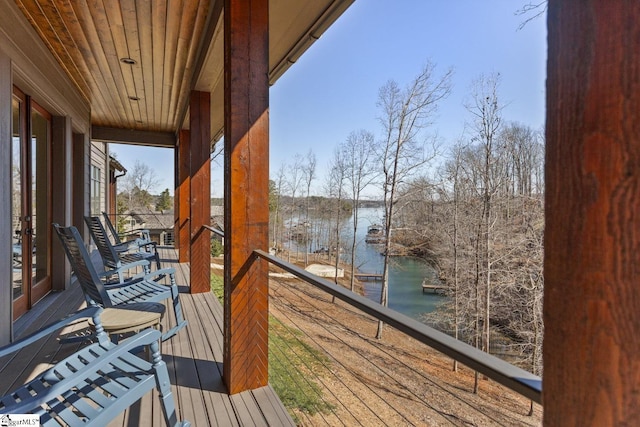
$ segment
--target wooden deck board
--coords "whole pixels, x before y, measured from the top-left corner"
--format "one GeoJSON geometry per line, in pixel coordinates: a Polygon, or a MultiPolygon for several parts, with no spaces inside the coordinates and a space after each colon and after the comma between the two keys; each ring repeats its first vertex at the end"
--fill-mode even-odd
{"type": "MultiPolygon", "coordinates": [[[[176,267],[176,280],[181,290],[180,298],[184,314],[189,324],[174,337],[162,343],[163,358],[167,364],[179,419],[187,419],[195,426],[295,426],[271,386],[230,396],[222,379],[223,308],[212,293],[192,294],[188,293],[189,265],[177,263],[177,252],[172,248],[162,248],[161,257],[164,267],[176,267]]],[[[42,362],[46,362],[48,355],[58,357],[77,348],[72,345],[59,345],[54,336],[39,343],[38,351],[31,350],[32,356],[29,360],[25,356],[0,359],[0,390],[5,389],[43,368],[42,362]]],[[[52,295],[41,308],[36,307],[16,322],[16,330],[20,330],[22,336],[68,314],[80,308],[84,301],[81,291],[75,284],[70,290],[52,295]]],[[[156,391],[144,397],[110,423],[109,427],[150,426],[165,425],[156,391]]],[[[175,324],[173,307],[169,304],[162,322],[164,331],[175,324]]]]}
{"type": "MultiPolygon", "coordinates": [[[[151,395],[144,396],[137,404],[139,408],[139,415],[136,417],[135,415],[131,416],[132,420],[139,421],[137,425],[141,427],[150,427],[162,425],[161,421],[161,414],[156,424],[154,424],[154,416],[158,416],[153,413],[153,403],[157,401],[158,397],[158,393],[154,391],[155,392],[151,395]],[[141,414],[153,414],[149,417],[145,416],[144,418],[141,414]]],[[[131,410],[128,415],[131,415],[131,410]]]]}
{"type": "Polygon", "coordinates": [[[195,348],[194,356],[199,367],[204,372],[208,371],[216,373],[206,378],[209,380],[202,383],[202,389],[216,391],[216,393],[207,393],[206,406],[210,413],[214,424],[221,425],[235,426],[239,425],[235,415],[235,412],[230,400],[221,398],[221,393],[228,393],[221,376],[222,362],[222,337],[221,326],[212,315],[212,307],[220,305],[211,294],[205,294],[202,298],[195,300],[193,311],[201,321],[203,326],[200,330],[203,334],[197,342],[201,344],[195,348]],[[208,360],[208,355],[212,356],[216,362],[214,367],[208,360]]]}
{"type": "MultiPolygon", "coordinates": [[[[182,411],[182,417],[192,422],[193,425],[209,425],[208,415],[204,406],[204,396],[202,390],[200,379],[201,374],[198,370],[195,361],[195,357],[192,350],[192,342],[198,335],[198,327],[193,328],[189,326],[170,340],[169,344],[173,346],[173,354],[176,372],[176,383],[178,386],[178,397],[182,411]]],[[[190,324],[198,324],[197,319],[191,316],[193,305],[191,300],[187,298],[181,298],[183,309],[190,324]]]]}
{"type": "Polygon", "coordinates": [[[268,419],[278,419],[284,426],[291,420],[289,415],[279,399],[270,384],[269,386],[252,391],[255,397],[257,402],[260,402],[260,406],[263,411],[265,411],[265,417],[268,419]]]}
{"type": "Polygon", "coordinates": [[[62,310],[64,312],[71,312],[76,310],[83,306],[84,298],[75,282],[70,288],[77,290],[74,292],[52,292],[46,296],[39,302],[26,314],[14,322],[14,337],[21,337],[33,332],[59,319],[58,313],[62,310]],[[74,307],[70,310],[68,307],[74,307]]]}

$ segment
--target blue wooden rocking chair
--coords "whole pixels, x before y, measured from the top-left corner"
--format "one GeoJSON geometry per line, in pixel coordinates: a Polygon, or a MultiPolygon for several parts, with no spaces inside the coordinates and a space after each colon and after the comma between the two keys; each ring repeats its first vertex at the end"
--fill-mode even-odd
{"type": "Polygon", "coordinates": [[[12,414],[32,414],[40,416],[40,426],[104,426],[154,388],[158,390],[166,426],[189,426],[188,421],[178,422],[167,369],[159,351],[158,339],[161,333],[153,329],[147,329],[116,345],[110,341],[101,326],[99,316],[102,309],[98,307],[90,307],[52,324],[37,332],[0,349],[0,357],[14,353],[72,323],[83,318],[92,318],[96,328],[96,342],[76,352],[10,393],[0,398],[0,414],[4,414],[5,419],[10,419],[12,414]],[[141,346],[149,346],[151,353],[151,363],[131,352],[141,346]]]}
{"type": "Polygon", "coordinates": [[[113,246],[117,253],[135,251],[141,251],[157,253],[156,242],[151,240],[149,229],[139,229],[131,230],[125,233],[118,233],[109,216],[106,212],[102,212],[102,214],[107,231],[110,233],[113,240],[113,246]],[[138,236],[132,240],[122,241],[122,237],[128,237],[131,236],[138,236]]]}
{"type": "MultiPolygon", "coordinates": [[[[103,226],[98,216],[85,216],[84,218],[94,242],[100,254],[106,269],[111,269],[118,272],[120,282],[125,281],[121,271],[123,266],[129,267],[145,260],[150,261],[154,260],[158,270],[161,269],[159,257],[157,251],[151,252],[142,251],[130,252],[118,252],[111,243],[103,226]]],[[[145,269],[147,273],[150,271],[147,266],[145,269]]]]}
{"type": "Polygon", "coordinates": [[[161,302],[171,298],[175,315],[176,325],[162,335],[163,341],[173,336],[181,329],[186,326],[187,322],[184,318],[179,298],[178,286],[175,281],[175,270],[171,268],[162,269],[141,277],[123,283],[107,284],[103,282],[95,269],[78,231],[74,226],[62,227],[57,224],[52,224],[60,240],[83,291],[88,305],[97,305],[103,307],[113,307],[118,305],[145,302],[161,302]],[[157,282],[158,278],[166,278],[167,275],[171,284],[167,285],[157,282]]]}

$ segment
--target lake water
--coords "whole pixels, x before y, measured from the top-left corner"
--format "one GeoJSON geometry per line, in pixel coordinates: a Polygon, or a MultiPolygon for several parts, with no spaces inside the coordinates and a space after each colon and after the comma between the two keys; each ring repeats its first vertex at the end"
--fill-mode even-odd
{"type": "MultiPolygon", "coordinates": [[[[433,311],[446,297],[429,293],[422,293],[422,282],[425,277],[437,280],[435,272],[430,266],[420,259],[409,257],[392,257],[389,275],[389,307],[412,318],[419,320],[422,314],[433,311]]],[[[380,253],[382,249],[382,245],[374,245],[365,243],[364,239],[369,225],[382,223],[382,210],[372,208],[360,209],[357,235],[356,262],[359,271],[365,273],[376,273],[381,274],[383,270],[384,258],[380,253]]],[[[381,282],[365,281],[365,296],[377,302],[380,300],[381,282]]],[[[348,228],[353,229],[351,219],[348,228]]]]}

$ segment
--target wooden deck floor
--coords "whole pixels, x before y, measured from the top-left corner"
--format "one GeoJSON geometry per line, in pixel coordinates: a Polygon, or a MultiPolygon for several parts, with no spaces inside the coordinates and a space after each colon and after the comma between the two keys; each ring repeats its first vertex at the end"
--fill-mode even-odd
{"type": "MultiPolygon", "coordinates": [[[[223,315],[221,305],[211,293],[192,295],[188,293],[189,264],[178,264],[176,250],[163,248],[161,254],[164,267],[173,266],[177,271],[177,281],[181,288],[180,300],[189,325],[175,336],[162,344],[162,352],[169,369],[179,419],[189,420],[193,426],[291,426],[295,425],[272,388],[268,386],[264,388],[229,396],[221,377],[222,367],[222,329],[223,315]]],[[[30,378],[33,373],[45,369],[51,360],[59,360],[78,347],[68,344],[60,346],[55,336],[37,343],[12,357],[0,359],[0,396],[5,394],[30,378]]],[[[49,295],[15,323],[15,336],[22,336],[79,309],[83,303],[83,297],[78,285],[73,285],[71,290],[49,295]]],[[[157,393],[144,397],[108,426],[155,426],[164,425],[157,393]]],[[[168,307],[163,323],[163,328],[170,328],[174,321],[172,308],[168,307]]]]}

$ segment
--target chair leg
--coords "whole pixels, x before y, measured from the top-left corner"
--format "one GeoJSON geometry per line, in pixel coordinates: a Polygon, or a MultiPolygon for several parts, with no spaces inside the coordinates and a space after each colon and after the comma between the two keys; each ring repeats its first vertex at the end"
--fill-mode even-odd
{"type": "Polygon", "coordinates": [[[170,286],[172,296],[173,306],[176,321],[176,325],[163,334],[161,340],[164,341],[170,338],[175,335],[178,331],[186,326],[188,322],[183,315],[179,298],[179,294],[178,287],[172,274],[170,276],[171,283],[170,286]]]}
{"type": "Polygon", "coordinates": [[[177,420],[174,399],[171,390],[170,380],[166,364],[162,359],[159,349],[159,344],[156,342],[150,345],[151,355],[154,372],[155,373],[156,385],[159,395],[165,420],[167,426],[188,426],[191,424],[185,421],[180,423],[177,420]]]}

